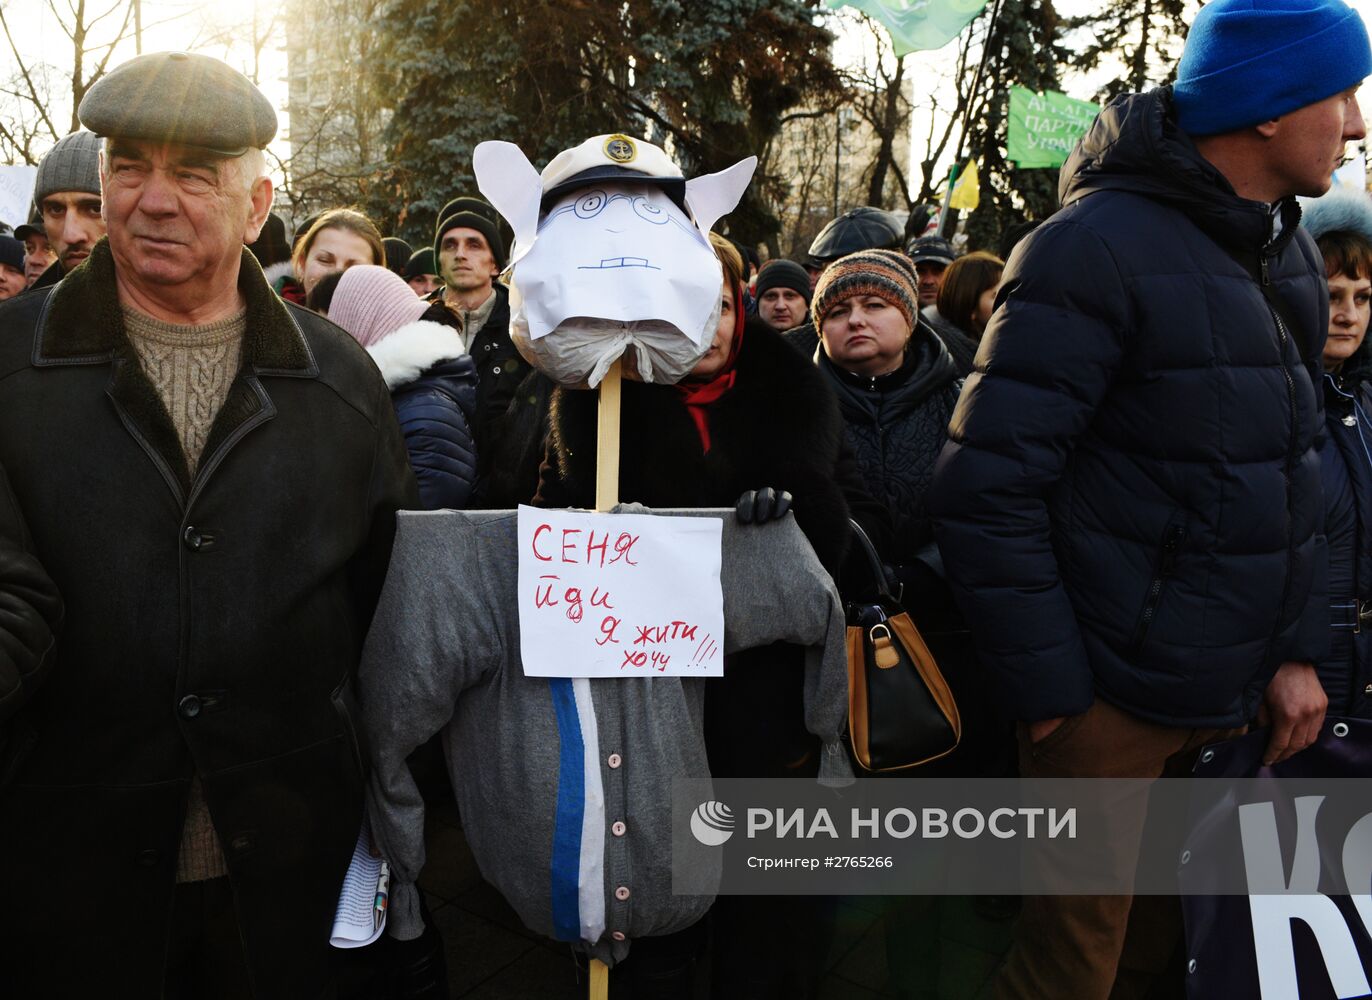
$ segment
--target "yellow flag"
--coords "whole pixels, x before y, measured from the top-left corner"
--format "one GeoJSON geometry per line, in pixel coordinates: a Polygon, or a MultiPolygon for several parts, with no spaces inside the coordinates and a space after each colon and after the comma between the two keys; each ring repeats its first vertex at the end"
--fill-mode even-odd
{"type": "Polygon", "coordinates": [[[966,167],[956,179],[949,202],[949,208],[969,211],[974,210],[979,206],[979,181],[976,161],[969,161],[966,167]]]}

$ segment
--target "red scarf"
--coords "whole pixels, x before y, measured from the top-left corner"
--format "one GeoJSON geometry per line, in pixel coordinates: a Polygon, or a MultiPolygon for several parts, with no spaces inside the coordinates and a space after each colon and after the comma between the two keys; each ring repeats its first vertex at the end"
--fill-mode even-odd
{"type": "Polygon", "coordinates": [[[711,447],[707,408],[724,395],[733,387],[736,375],[735,367],[743,338],[746,317],[743,312],[741,289],[735,287],[734,292],[734,306],[735,328],[731,345],[724,366],[716,374],[703,381],[688,380],[678,383],[676,387],[698,431],[704,453],[708,453],[711,447]]]}

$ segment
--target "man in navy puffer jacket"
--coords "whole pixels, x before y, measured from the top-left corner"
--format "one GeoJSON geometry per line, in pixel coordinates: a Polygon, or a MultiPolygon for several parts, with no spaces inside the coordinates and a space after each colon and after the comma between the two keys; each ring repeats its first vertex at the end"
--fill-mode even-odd
{"type": "MultiPolygon", "coordinates": [[[[1239,730],[1256,716],[1273,722],[1269,763],[1314,742],[1326,703],[1312,665],[1328,641],[1320,471],[1314,445],[1322,420],[1318,367],[1329,314],[1321,256],[1299,225],[1295,195],[1323,193],[1348,141],[1365,135],[1355,92],[1372,63],[1361,17],[1339,0],[1213,0],[1196,15],[1173,87],[1118,98],[1104,110],[1061,171],[1062,208],[1011,255],[996,310],[954,415],[929,500],[944,561],[995,689],[1021,726],[1021,769],[1028,777],[1152,777],[1185,771],[1193,749],[1239,730]]],[[[1130,897],[1027,899],[1015,945],[997,986],[1001,997],[1107,997],[1115,981],[1130,911],[1130,897]]]]}

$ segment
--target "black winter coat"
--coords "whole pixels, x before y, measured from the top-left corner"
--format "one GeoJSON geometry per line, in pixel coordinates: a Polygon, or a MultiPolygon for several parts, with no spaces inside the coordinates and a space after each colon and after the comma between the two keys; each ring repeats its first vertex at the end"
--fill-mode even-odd
{"type": "Polygon", "coordinates": [[[65,275],[64,269],[60,261],[54,261],[33,284],[27,291],[35,291],[53,286],[62,280],[65,275]]]}
{"type": "MultiPolygon", "coordinates": [[[[476,415],[473,426],[478,452],[479,473],[484,476],[488,470],[486,436],[507,410],[525,376],[532,370],[530,365],[520,356],[509,335],[510,317],[507,288],[498,282],[493,286],[497,300],[487,321],[471,340],[469,352],[475,364],[479,379],[476,400],[476,415]]],[[[443,303],[441,289],[436,294],[434,304],[420,319],[457,327],[457,320],[443,303]]]]}
{"type": "MultiPolygon", "coordinates": [[[[848,509],[836,477],[842,430],[835,399],[817,370],[760,320],[749,320],[736,364],[736,385],[707,409],[712,449],[705,454],[695,426],[675,387],[625,381],[622,395],[620,498],[657,508],[733,507],[743,491],[769,486],[793,493],[795,517],[824,565],[834,573],[849,547],[848,509]]],[[[718,776],[787,774],[794,763],[812,771],[818,744],[803,728],[802,655],[797,647],[779,644],[730,656],[723,679],[707,683],[706,726],[712,773],[718,776]]],[[[548,454],[536,502],[547,507],[594,505],[598,393],[557,388],[552,397],[548,454]]]]}
{"type": "Polygon", "coordinates": [[[947,428],[961,385],[949,351],[924,326],[918,326],[911,337],[902,368],[884,377],[872,378],[855,375],[833,364],[822,349],[818,352],[818,364],[838,398],[846,439],[855,455],[866,486],[889,512],[894,532],[894,547],[882,554],[898,564],[912,564],[924,550],[933,546],[933,527],[924,502],[936,461],[947,436],[947,428]]]}
{"type": "Polygon", "coordinates": [[[1360,609],[1372,610],[1372,393],[1366,380],[1365,353],[1360,349],[1359,355],[1344,364],[1342,375],[1324,375],[1327,433],[1318,445],[1325,502],[1324,526],[1329,550],[1330,653],[1315,664],[1328,700],[1330,715],[1372,719],[1372,620],[1359,621],[1360,609]]]}
{"type": "Polygon", "coordinates": [[[1098,695],[1140,717],[1175,727],[1236,727],[1250,721],[1277,666],[1285,660],[1318,661],[1328,644],[1322,494],[1314,442],[1324,419],[1317,380],[1329,313],[1322,261],[1290,198],[1280,204],[1282,232],[1275,239],[1268,205],[1242,199],[1175,126],[1168,89],[1118,98],[1103,111],[1062,170],[1063,208],[1023,242],[1008,267],[995,312],[960,400],[930,498],[944,560],[998,694],[1020,720],[1081,714],[1098,695]]]}
{"type": "MultiPolygon", "coordinates": [[[[655,508],[733,507],[743,492],[768,486],[792,492],[795,517],[825,567],[834,572],[848,549],[847,507],[834,476],[842,431],[836,401],[815,367],[785,347],[780,335],[758,320],[749,320],[737,361],[735,386],[707,409],[712,449],[705,454],[694,424],[675,387],[625,380],[622,389],[620,498],[655,508]]],[[[592,506],[594,502],[598,393],[558,388],[553,392],[549,448],[538,495],[543,506],[592,506]]]]}
{"type": "Polygon", "coordinates": [[[486,471],[479,483],[474,503],[481,509],[504,509],[530,503],[539,487],[540,470],[546,447],[548,416],[555,383],[540,371],[530,367],[518,387],[505,412],[491,424],[486,439],[488,454],[482,464],[486,471]]]}
{"type": "Polygon", "coordinates": [[[34,552],[60,589],[68,610],[55,664],[41,688],[13,721],[29,734],[11,783],[0,794],[0,895],[24,902],[0,914],[0,995],[159,997],[168,945],[178,851],[191,778],[198,773],[227,865],[249,972],[258,997],[304,998],[319,995],[332,959],[328,938],[340,886],[363,816],[363,765],[350,686],[388,562],[396,508],[413,504],[414,486],[388,392],[360,346],[323,319],[278,299],[245,249],[239,287],[248,304],[241,367],[206,441],[198,470],[189,471],[176,430],[124,333],[109,245],[104,241],[53,290],[0,304],[0,459],[32,534],[34,552]]]}
{"type": "Polygon", "coordinates": [[[979,341],[971,337],[959,327],[941,314],[936,306],[930,305],[920,311],[921,320],[933,330],[948,349],[959,376],[964,377],[973,370],[979,341]]]}
{"type": "Polygon", "coordinates": [[[951,595],[935,540],[925,500],[962,383],[949,349],[922,323],[912,332],[901,369],[877,379],[856,375],[833,364],[821,347],[816,361],[838,396],[847,442],[856,457],[864,485],[884,507],[893,526],[888,545],[875,542],[884,559],[892,565],[903,588],[902,602],[930,649],[954,695],[963,725],[962,742],[952,755],[920,769],[921,776],[1002,776],[1013,773],[1012,727],[991,707],[983,676],[976,666],[969,630],[951,595]]]}
{"type": "Polygon", "coordinates": [[[55,658],[55,636],[62,619],[62,603],[55,585],[33,554],[32,540],[4,470],[0,468],[0,786],[6,784],[19,750],[10,739],[6,721],[36,694],[55,658]]]}
{"type": "Polygon", "coordinates": [[[477,457],[471,426],[476,407],[478,377],[471,357],[463,352],[460,337],[448,326],[421,320],[398,329],[367,349],[389,388],[412,470],[416,477],[421,509],[464,509],[468,504],[476,478],[477,457]]]}

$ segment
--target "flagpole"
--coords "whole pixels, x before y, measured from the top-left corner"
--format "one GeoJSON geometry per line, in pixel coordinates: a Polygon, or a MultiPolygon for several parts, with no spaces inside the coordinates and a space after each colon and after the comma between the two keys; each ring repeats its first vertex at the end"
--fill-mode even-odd
{"type": "Polygon", "coordinates": [[[936,235],[944,238],[947,229],[948,207],[952,192],[952,188],[960,169],[972,116],[976,106],[982,80],[991,50],[991,46],[1002,0],[994,0],[981,56],[965,109],[953,166],[950,171],[946,189],[943,199],[936,235]]]}
{"type": "Polygon", "coordinates": [[[950,169],[941,205],[938,224],[936,230],[935,235],[942,238],[945,234],[952,191],[959,173],[960,161],[960,152],[959,157],[953,164],[950,169]]]}

